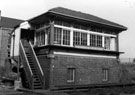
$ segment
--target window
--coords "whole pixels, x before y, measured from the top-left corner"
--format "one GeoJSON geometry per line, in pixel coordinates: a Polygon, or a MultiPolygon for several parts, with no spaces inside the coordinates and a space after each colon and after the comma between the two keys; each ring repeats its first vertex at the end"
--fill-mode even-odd
{"type": "Polygon", "coordinates": [[[46,41],[45,39],[47,45],[48,44],[50,43],[50,27],[49,27],[47,28],[46,29],[46,41]]]}
{"type": "Polygon", "coordinates": [[[70,30],[67,30],[63,29],[63,45],[70,45],[70,30]]]}
{"type": "Polygon", "coordinates": [[[90,46],[95,47],[96,47],[96,35],[90,34],[90,46]]]}
{"type": "Polygon", "coordinates": [[[86,46],[87,44],[87,33],[81,33],[81,45],[82,45],[86,46]]]}
{"type": "Polygon", "coordinates": [[[70,27],[72,25],[68,22],[57,20],[55,20],[54,24],[64,26],[70,27]]]}
{"type": "Polygon", "coordinates": [[[102,74],[103,76],[102,81],[108,81],[109,69],[104,68],[103,70],[102,68],[102,74]]]}
{"type": "Polygon", "coordinates": [[[98,35],[97,36],[97,47],[102,47],[102,36],[98,35]]]}
{"type": "Polygon", "coordinates": [[[72,25],[68,22],[63,22],[63,26],[71,27],[70,26],[72,25]]]}
{"type": "Polygon", "coordinates": [[[73,24],[73,27],[79,29],[81,28],[81,25],[77,24],[73,24]]]}
{"type": "Polygon", "coordinates": [[[55,20],[54,24],[61,25],[62,25],[62,21],[56,20],[55,20]]]}
{"type": "Polygon", "coordinates": [[[104,39],[105,43],[104,41],[105,46],[104,44],[104,49],[108,49],[109,51],[110,47],[110,42],[111,38],[109,37],[105,37],[105,41],[104,39]]]}
{"type": "Polygon", "coordinates": [[[36,32],[36,45],[39,46],[47,45],[49,38],[48,40],[49,32],[49,28],[45,28],[47,29],[43,29],[41,30],[36,32]]]}
{"type": "Polygon", "coordinates": [[[61,44],[61,40],[62,30],[61,28],[54,28],[54,43],[57,44],[61,44]]]}
{"type": "Polygon", "coordinates": [[[80,45],[80,32],[73,32],[73,44],[76,45],[80,45]]]}
{"type": "Polygon", "coordinates": [[[68,68],[68,73],[67,71],[68,75],[67,78],[67,82],[74,82],[75,80],[75,68],[68,68]]]}
{"type": "Polygon", "coordinates": [[[45,45],[45,31],[42,30],[41,33],[41,45],[45,45]]]}
{"type": "Polygon", "coordinates": [[[70,30],[60,28],[56,28],[55,26],[54,31],[54,44],[65,45],[70,45],[70,30]]]}
{"type": "Polygon", "coordinates": [[[36,45],[41,46],[41,45],[45,45],[45,31],[43,30],[36,32],[36,45]]]}
{"type": "Polygon", "coordinates": [[[76,45],[80,45],[87,46],[87,33],[83,33],[75,31],[73,33],[73,44],[76,45]]]}
{"type": "Polygon", "coordinates": [[[40,43],[40,32],[36,32],[36,45],[38,45],[39,47],[40,43]]]}
{"type": "Polygon", "coordinates": [[[90,34],[90,46],[95,47],[102,47],[102,37],[103,36],[99,35],[90,34]]]}

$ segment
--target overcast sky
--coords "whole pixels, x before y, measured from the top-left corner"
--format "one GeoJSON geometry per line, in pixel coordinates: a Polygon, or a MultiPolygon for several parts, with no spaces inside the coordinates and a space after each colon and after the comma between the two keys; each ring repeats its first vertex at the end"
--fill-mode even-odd
{"type": "Polygon", "coordinates": [[[121,57],[131,58],[135,58],[135,39],[134,41],[135,35],[135,0],[0,0],[0,5],[1,15],[3,16],[20,19],[26,20],[36,16],[43,13],[52,8],[60,6],[63,7],[74,10],[79,11],[97,16],[114,22],[118,23],[127,27],[128,29],[128,30],[121,33],[120,36],[120,51],[125,52],[121,57]]]}

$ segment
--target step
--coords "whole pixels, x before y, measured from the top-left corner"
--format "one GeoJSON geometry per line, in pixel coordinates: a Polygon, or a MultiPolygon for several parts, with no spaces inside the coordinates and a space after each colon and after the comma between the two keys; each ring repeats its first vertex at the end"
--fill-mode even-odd
{"type": "Polygon", "coordinates": [[[32,70],[36,70],[36,68],[31,68],[32,70]]]}
{"type": "Polygon", "coordinates": [[[26,55],[31,55],[27,50],[26,55]]]}
{"type": "Polygon", "coordinates": [[[28,55],[27,56],[28,59],[32,59],[32,57],[28,55]]]}
{"type": "Polygon", "coordinates": [[[31,64],[33,64],[33,62],[31,61],[28,62],[31,64]]]}
{"type": "Polygon", "coordinates": [[[34,60],[30,57],[26,57],[30,60],[34,60]]]}
{"type": "Polygon", "coordinates": [[[33,85],[36,86],[42,86],[41,83],[42,82],[35,83],[35,81],[33,85]]]}
{"type": "Polygon", "coordinates": [[[33,77],[35,78],[39,78],[38,74],[36,77],[35,75],[33,77]]]}
{"type": "Polygon", "coordinates": [[[35,68],[35,66],[30,64],[31,69],[32,68],[35,68]]]}
{"type": "Polygon", "coordinates": [[[33,62],[28,63],[31,65],[34,65],[33,62]]]}
{"type": "Polygon", "coordinates": [[[34,74],[38,74],[37,73],[36,69],[31,69],[34,74]]]}
{"type": "Polygon", "coordinates": [[[35,81],[33,82],[40,82],[40,80],[41,79],[37,78],[32,79],[35,81]]]}
{"type": "Polygon", "coordinates": [[[33,66],[35,65],[31,62],[28,64],[33,66]]]}
{"type": "Polygon", "coordinates": [[[41,81],[40,80],[36,80],[35,82],[34,80],[34,84],[40,84],[41,86],[41,81]]]}
{"type": "Polygon", "coordinates": [[[34,89],[42,89],[42,86],[34,86],[34,89]]]}
{"type": "Polygon", "coordinates": [[[31,57],[31,54],[27,54],[26,52],[26,55],[31,57]]]}
{"type": "Polygon", "coordinates": [[[41,83],[37,84],[39,83],[35,84],[34,82],[34,86],[41,86],[42,87],[41,83]]]}

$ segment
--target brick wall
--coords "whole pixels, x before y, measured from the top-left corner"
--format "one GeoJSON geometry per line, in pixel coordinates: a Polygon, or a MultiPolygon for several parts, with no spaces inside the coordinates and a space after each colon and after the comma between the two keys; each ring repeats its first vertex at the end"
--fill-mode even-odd
{"type": "Polygon", "coordinates": [[[9,33],[11,32],[11,29],[8,29],[2,28],[1,32],[0,30],[1,34],[0,32],[0,39],[1,37],[0,42],[0,66],[4,66],[5,58],[9,57],[8,56],[8,43],[9,45],[8,41],[9,37],[9,33]]]}
{"type": "Polygon", "coordinates": [[[41,55],[37,57],[39,58],[38,59],[44,73],[45,77],[45,89],[48,89],[50,84],[49,85],[50,79],[50,62],[51,64],[50,59],[48,59],[46,55],[41,55]]]}
{"type": "Polygon", "coordinates": [[[52,58],[50,72],[50,79],[51,85],[50,83],[51,88],[58,86],[75,85],[83,85],[96,84],[113,83],[118,83],[119,81],[119,69],[118,64],[116,60],[117,59],[100,58],[86,57],[74,56],[60,55],[56,55],[54,56],[56,57],[52,58]],[[76,71],[75,76],[75,82],[73,83],[68,83],[67,80],[67,68],[70,67],[74,67],[76,71]],[[109,80],[105,82],[102,81],[102,69],[105,68],[109,69],[109,80]]]}

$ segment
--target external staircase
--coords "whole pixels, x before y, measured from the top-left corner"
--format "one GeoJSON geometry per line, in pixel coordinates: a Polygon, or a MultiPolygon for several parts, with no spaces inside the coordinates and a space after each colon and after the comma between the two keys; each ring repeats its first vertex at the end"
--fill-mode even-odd
{"type": "Polygon", "coordinates": [[[26,40],[20,40],[20,56],[21,62],[23,66],[25,72],[26,78],[28,82],[25,83],[28,83],[30,89],[44,89],[45,81],[44,74],[39,62],[38,61],[37,57],[35,53],[31,43],[26,40]]]}

